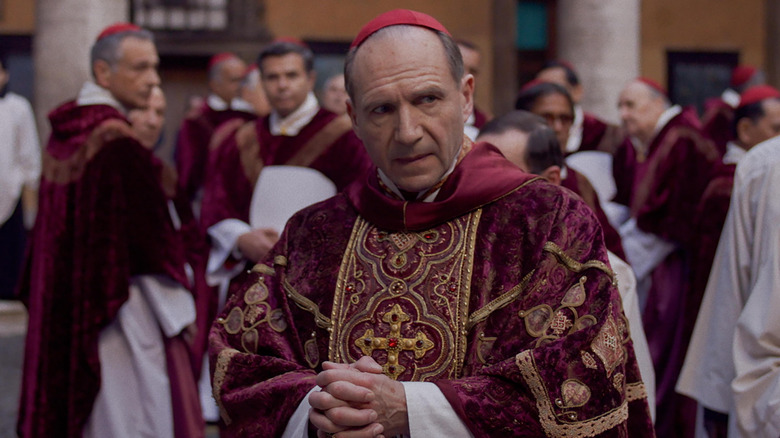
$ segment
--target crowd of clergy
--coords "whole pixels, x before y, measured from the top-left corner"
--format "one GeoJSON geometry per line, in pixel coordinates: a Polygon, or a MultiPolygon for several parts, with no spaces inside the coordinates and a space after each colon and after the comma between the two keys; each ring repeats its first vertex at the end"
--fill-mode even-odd
{"type": "MultiPolygon", "coordinates": [[[[194,99],[174,138],[165,138],[166,107],[185,103],[167,101],[157,71],[159,60],[151,33],[127,23],[108,26],[95,40],[89,60],[93,77],[67,102],[49,113],[52,135],[41,148],[28,102],[7,90],[8,75],[0,64],[0,259],[4,268],[0,292],[4,299],[21,299],[30,311],[17,433],[22,437],[203,437],[206,423],[241,424],[227,414],[242,396],[220,398],[225,371],[255,362],[227,363],[223,350],[208,356],[210,327],[223,329],[210,348],[238,332],[243,349],[264,344],[255,327],[262,322],[279,334],[297,321],[275,307],[258,275],[270,276],[289,262],[272,248],[289,246],[285,230],[255,222],[256,196],[263,173],[276,165],[314,169],[331,182],[333,193],[347,192],[382,160],[365,149],[353,126],[361,110],[347,100],[353,91],[343,75],[334,75],[315,91],[314,55],[303,41],[280,37],[265,46],[251,65],[233,53],[216,53],[207,64],[209,95],[194,99]],[[240,307],[225,307],[247,284],[240,307]],[[160,156],[164,142],[173,144],[173,157],[160,156]]],[[[612,124],[581,106],[586,87],[573,64],[552,59],[519,91],[513,112],[496,114],[474,108],[462,129],[470,144],[459,153],[476,155],[485,141],[521,170],[580,197],[598,223],[620,294],[645,392],[658,437],[780,437],[780,296],[780,235],[775,225],[780,215],[780,139],[780,94],[756,67],[735,66],[728,89],[706,101],[702,111],[674,104],[663,85],[645,77],[626,78],[617,104],[620,124],[612,124]]],[[[405,190],[380,171],[375,183],[409,204],[434,199],[441,185],[419,193],[405,190]]],[[[456,38],[466,75],[480,75],[480,47],[456,38]]],[[[303,358],[318,370],[317,325],[300,331],[303,358]]],[[[281,280],[288,302],[315,313],[313,304],[281,280]]],[[[310,245],[328,253],[329,235],[312,231],[310,245]]],[[[465,436],[475,435],[491,426],[466,422],[465,436]]],[[[576,408],[576,395],[564,395],[553,403],[576,408]]],[[[282,360],[262,364],[280,375],[287,365],[282,360]]],[[[352,50],[382,42],[368,34],[352,50]]],[[[567,436],[564,429],[544,429],[549,436],[567,436]]],[[[311,230],[328,230],[313,215],[311,230]]],[[[241,429],[225,436],[259,436],[241,429]]],[[[384,374],[402,373],[392,365],[383,367],[384,374]]],[[[317,316],[326,325],[331,313],[317,316]]],[[[438,31],[437,25],[413,24],[438,31]]],[[[294,173],[286,182],[297,187],[294,173]]]]}

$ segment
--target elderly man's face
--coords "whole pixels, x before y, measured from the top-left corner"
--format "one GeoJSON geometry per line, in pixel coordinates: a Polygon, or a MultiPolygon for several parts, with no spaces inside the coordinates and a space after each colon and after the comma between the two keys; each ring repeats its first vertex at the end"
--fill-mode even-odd
{"type": "Polygon", "coordinates": [[[372,36],[358,49],[353,67],[353,85],[354,101],[348,101],[348,109],[356,134],[363,142],[372,161],[401,189],[413,192],[422,191],[436,184],[451,166],[464,140],[463,126],[472,110],[473,76],[466,74],[459,82],[453,79],[447,61],[443,45],[436,34],[423,28],[411,28],[397,29],[389,28],[385,32],[372,36]]]}
{"type": "Polygon", "coordinates": [[[115,98],[129,109],[145,107],[153,88],[161,83],[157,70],[159,60],[155,46],[152,41],[131,37],[127,37],[122,40],[119,47],[120,56],[114,68],[108,68],[103,61],[96,62],[104,64],[104,68],[99,68],[100,73],[97,73],[98,84],[110,91],[115,98]]]}
{"type": "Polygon", "coordinates": [[[622,124],[625,130],[628,135],[637,137],[643,141],[647,141],[651,137],[659,118],[665,109],[664,101],[661,97],[657,96],[650,90],[648,86],[638,81],[635,81],[628,84],[621,92],[619,99],[618,107],[622,124]]]}
{"type": "Polygon", "coordinates": [[[340,74],[329,79],[326,83],[322,93],[321,106],[339,115],[346,113],[346,101],[348,97],[345,87],[344,76],[340,74]]]}
{"type": "Polygon", "coordinates": [[[162,90],[157,86],[153,91],[150,97],[146,108],[140,108],[132,110],[128,113],[128,118],[141,144],[150,149],[156,144],[159,139],[164,126],[166,103],[162,90]]]}
{"type": "Polygon", "coordinates": [[[226,102],[229,103],[235,98],[239,96],[242,81],[246,73],[247,67],[245,63],[241,59],[235,58],[230,58],[216,65],[218,72],[216,76],[209,82],[209,86],[212,92],[226,102]]]}

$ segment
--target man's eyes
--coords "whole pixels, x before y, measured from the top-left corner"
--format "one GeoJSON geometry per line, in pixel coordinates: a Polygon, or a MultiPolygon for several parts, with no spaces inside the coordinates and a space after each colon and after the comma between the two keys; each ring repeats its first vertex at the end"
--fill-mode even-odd
{"type": "Polygon", "coordinates": [[[426,95],[428,96],[424,96],[418,99],[418,102],[422,104],[426,104],[435,102],[435,101],[439,99],[435,96],[431,95],[426,95]]]}
{"type": "Polygon", "coordinates": [[[381,105],[374,107],[371,111],[371,113],[376,114],[384,114],[389,113],[391,109],[390,105],[381,105]]]}

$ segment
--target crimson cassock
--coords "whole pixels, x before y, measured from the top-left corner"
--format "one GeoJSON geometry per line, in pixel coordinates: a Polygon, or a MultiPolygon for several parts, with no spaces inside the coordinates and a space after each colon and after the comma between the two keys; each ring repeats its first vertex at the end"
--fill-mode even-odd
{"type": "Polygon", "coordinates": [[[238,119],[246,121],[257,117],[253,114],[242,111],[229,109],[225,110],[214,110],[208,104],[204,103],[197,114],[184,120],[178,133],[175,154],[175,160],[179,181],[179,187],[186,199],[193,200],[203,184],[209,153],[209,143],[217,127],[229,120],[238,119]]]}
{"type": "Polygon", "coordinates": [[[474,126],[479,129],[480,129],[486,124],[488,120],[488,116],[482,111],[475,107],[474,108],[474,119],[475,117],[474,126]]]}
{"type": "Polygon", "coordinates": [[[689,274],[690,260],[695,251],[693,243],[698,233],[693,218],[702,195],[719,163],[719,154],[711,140],[703,134],[697,117],[692,108],[686,108],[672,118],[653,138],[644,153],[638,151],[628,138],[619,148],[614,159],[614,174],[618,191],[615,200],[629,207],[639,229],[673,243],[676,248],[650,273],[651,283],[643,315],[643,323],[656,373],[658,409],[656,427],[660,436],[674,436],[678,432],[691,437],[695,418],[695,407],[688,398],[675,393],[674,389],[691,335],[684,330],[696,319],[698,307],[690,298],[689,274]]]}
{"type": "MultiPolygon", "coordinates": [[[[338,116],[324,109],[320,109],[309,123],[295,136],[273,135],[270,129],[270,115],[242,124],[236,119],[226,122],[218,128],[212,139],[200,217],[200,222],[204,232],[209,227],[225,219],[238,219],[248,223],[251,200],[257,179],[264,166],[275,165],[295,165],[314,168],[332,180],[340,190],[363,174],[370,167],[370,161],[361,142],[351,129],[351,122],[347,116],[338,116]]],[[[217,312],[217,294],[208,292],[208,287],[201,283],[198,288],[197,300],[198,330],[195,353],[205,354],[207,332],[217,312]]]]}
{"type": "Polygon", "coordinates": [[[264,264],[254,266],[242,292],[233,296],[212,328],[210,346],[214,393],[222,414],[222,436],[279,436],[302,398],[311,388],[324,360],[351,363],[363,355],[372,355],[392,379],[434,382],[475,436],[654,436],[628,329],[596,219],[579,197],[518,170],[491,145],[476,144],[445,181],[434,203],[406,202],[391,198],[380,186],[376,173],[348,187],[344,193],[295,214],[264,264]]]}
{"type": "Polygon", "coordinates": [[[587,178],[570,167],[566,167],[566,177],[561,181],[561,185],[571,190],[582,198],[585,202],[594,212],[603,230],[605,244],[608,250],[609,250],[622,259],[626,261],[626,256],[622,245],[621,238],[618,232],[609,221],[602,207],[597,193],[590,182],[587,178]]]}
{"type": "Polygon", "coordinates": [[[583,113],[582,134],[580,145],[577,151],[600,151],[614,154],[621,142],[624,136],[622,131],[619,127],[605,122],[593,115],[588,113],[583,113]]]}
{"type": "MultiPolygon", "coordinates": [[[[729,208],[736,168],[736,164],[721,164],[705,190],[696,211],[694,221],[697,231],[693,245],[695,251],[691,263],[691,293],[689,297],[691,312],[698,312],[709,277],[714,258],[729,208]]],[[[686,320],[686,328],[685,332],[688,337],[692,335],[695,319],[686,320]]]]}
{"type": "MultiPolygon", "coordinates": [[[[101,330],[114,320],[119,309],[128,298],[130,276],[149,274],[166,275],[184,285],[188,284],[184,270],[184,250],[168,213],[167,200],[175,191],[175,172],[165,170],[164,165],[134,139],[128,121],[115,109],[106,105],[78,106],[70,101],[49,114],[53,131],[43,157],[39,212],[28,250],[20,291],[29,312],[18,429],[21,437],[81,436],[101,384],[98,339],[101,330]]],[[[180,351],[185,347],[178,343],[173,347],[180,351]]],[[[184,342],[177,337],[169,342],[184,342]]],[[[173,386],[180,380],[172,378],[173,386]]]]}
{"type": "Polygon", "coordinates": [[[733,126],[735,114],[734,108],[720,97],[715,97],[705,101],[703,114],[701,118],[702,125],[702,129],[714,142],[721,156],[725,154],[728,142],[734,139],[734,130],[733,126]]]}

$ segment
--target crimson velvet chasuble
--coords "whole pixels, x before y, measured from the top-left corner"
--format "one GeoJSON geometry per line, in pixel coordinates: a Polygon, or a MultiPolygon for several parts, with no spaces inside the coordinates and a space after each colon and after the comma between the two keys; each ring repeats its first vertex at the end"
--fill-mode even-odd
{"type": "Polygon", "coordinates": [[[232,296],[210,332],[210,349],[214,394],[221,409],[223,436],[280,436],[301,399],[312,388],[323,361],[353,362],[365,354],[373,357],[393,380],[434,382],[475,436],[654,436],[626,321],[597,220],[587,206],[573,194],[520,171],[489,144],[476,144],[444,182],[434,203],[406,202],[392,199],[380,187],[375,173],[330,199],[303,210],[293,217],[266,262],[255,266],[242,292],[232,296]]]}

